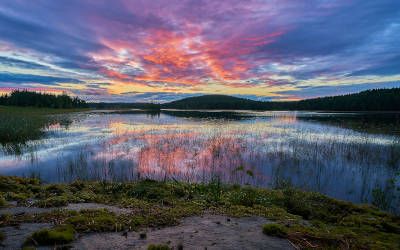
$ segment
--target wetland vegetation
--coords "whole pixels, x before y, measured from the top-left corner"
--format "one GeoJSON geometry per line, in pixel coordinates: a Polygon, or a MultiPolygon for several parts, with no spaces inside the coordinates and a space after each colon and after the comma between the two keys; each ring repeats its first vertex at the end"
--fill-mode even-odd
{"type": "Polygon", "coordinates": [[[112,205],[129,209],[130,213],[118,214],[102,209],[71,211],[60,209],[42,213],[3,214],[0,219],[1,227],[23,223],[53,222],[53,228],[39,230],[26,239],[25,245],[30,246],[62,244],[72,242],[78,233],[82,235],[91,232],[110,232],[139,231],[147,227],[161,227],[175,225],[184,217],[209,213],[224,215],[228,217],[259,216],[267,218],[274,222],[259,228],[266,234],[287,238],[294,245],[303,249],[311,248],[372,249],[396,249],[400,247],[400,218],[381,211],[371,206],[361,206],[333,199],[318,193],[306,192],[291,188],[275,189],[265,189],[236,185],[226,185],[215,179],[207,184],[201,184],[167,181],[140,180],[126,183],[114,182],[90,182],[76,181],[70,184],[43,184],[37,179],[1,176],[0,181],[0,191],[7,207],[7,202],[16,201],[21,206],[33,201],[32,207],[36,204],[45,204],[61,208],[69,203],[92,202],[112,205]],[[64,202],[48,202],[60,199],[64,202]]]}

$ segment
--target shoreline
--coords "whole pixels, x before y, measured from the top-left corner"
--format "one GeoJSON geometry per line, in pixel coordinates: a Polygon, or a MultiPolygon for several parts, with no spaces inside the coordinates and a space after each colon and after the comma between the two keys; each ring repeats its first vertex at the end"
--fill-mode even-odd
{"type": "MultiPolygon", "coordinates": [[[[1,205],[0,214],[0,229],[4,243],[9,236],[6,228],[15,227],[14,235],[24,230],[27,237],[19,242],[22,246],[37,247],[43,245],[65,245],[84,244],[97,237],[119,237],[126,234],[128,239],[135,240],[141,233],[157,231],[153,234],[160,235],[166,232],[178,236],[176,227],[204,225],[193,231],[205,232],[207,228],[218,231],[219,237],[227,237],[235,224],[228,223],[228,219],[234,221],[246,218],[243,223],[251,228],[258,236],[247,241],[261,244],[267,244],[282,238],[281,244],[288,243],[295,248],[301,249],[313,246],[318,249],[329,247],[340,249],[347,248],[375,249],[380,248],[395,249],[400,247],[400,217],[381,211],[371,206],[354,204],[333,199],[318,193],[306,192],[290,188],[273,190],[234,185],[225,185],[217,181],[213,181],[207,184],[192,184],[171,181],[163,182],[144,180],[129,183],[95,182],[84,182],[78,181],[68,184],[41,184],[39,180],[19,177],[0,176],[1,205]],[[49,224],[42,230],[35,227],[39,223],[49,224]],[[213,216],[220,218],[214,223],[208,223],[213,216]],[[35,229],[26,233],[30,225],[35,229]]],[[[150,237],[155,242],[141,241],[149,244],[167,243],[150,237]]],[[[173,245],[180,242],[171,236],[173,245]]],[[[148,246],[142,245],[143,249],[148,246]]]]}

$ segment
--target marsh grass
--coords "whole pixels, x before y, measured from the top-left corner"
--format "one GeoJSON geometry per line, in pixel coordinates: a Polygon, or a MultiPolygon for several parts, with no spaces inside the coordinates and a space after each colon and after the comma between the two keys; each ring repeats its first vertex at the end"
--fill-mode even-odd
{"type": "Polygon", "coordinates": [[[70,121],[63,118],[51,115],[53,115],[79,111],[83,110],[69,109],[59,109],[37,108],[24,107],[0,106],[0,143],[6,153],[20,154],[24,146],[28,141],[40,139],[44,134],[44,129],[54,123],[60,123],[64,125],[69,125],[70,121]]]}
{"type": "MultiPolygon", "coordinates": [[[[303,249],[311,248],[322,249],[398,249],[400,245],[400,218],[369,206],[360,206],[330,198],[318,193],[306,192],[291,188],[282,190],[278,189],[274,190],[213,183],[205,184],[192,184],[175,181],[167,181],[163,182],[148,180],[124,183],[100,182],[88,182],[78,181],[71,184],[43,185],[36,180],[13,177],[0,177],[0,191],[2,195],[13,189],[18,195],[41,201],[53,197],[63,197],[69,202],[94,202],[114,205],[131,209],[132,214],[116,214],[102,209],[77,211],[57,210],[48,213],[38,214],[4,215],[0,217],[1,226],[14,225],[25,222],[44,222],[53,221],[58,225],[72,227],[77,233],[98,232],[121,232],[125,230],[141,230],[145,227],[158,227],[176,225],[181,218],[201,214],[205,212],[237,217],[248,216],[261,216],[273,221],[280,226],[270,226],[266,229],[260,228],[270,234],[288,238],[295,245],[303,249]],[[218,200],[215,199],[215,192],[218,192],[218,200]]],[[[5,199],[10,201],[11,197],[5,199]]]]}
{"type": "MultiPolygon", "coordinates": [[[[222,183],[283,188],[288,185],[308,190],[323,192],[356,202],[374,202],[373,190],[378,186],[384,190],[387,205],[381,207],[387,210],[399,212],[400,199],[395,197],[398,184],[389,186],[382,180],[385,176],[392,177],[394,172],[400,168],[399,140],[395,137],[376,137],[350,131],[336,135],[334,129],[320,133],[301,129],[264,127],[259,124],[248,125],[245,132],[236,124],[223,127],[214,125],[209,127],[190,127],[186,130],[163,125],[157,126],[133,125],[125,130],[121,127],[107,140],[92,148],[85,146],[77,150],[76,154],[67,160],[60,158],[57,168],[59,181],[68,182],[78,179],[85,180],[101,180],[117,182],[127,182],[140,179],[177,180],[191,183],[196,182],[209,183],[217,188],[216,178],[222,183]]],[[[219,200],[217,191],[209,198],[219,200]]]]}

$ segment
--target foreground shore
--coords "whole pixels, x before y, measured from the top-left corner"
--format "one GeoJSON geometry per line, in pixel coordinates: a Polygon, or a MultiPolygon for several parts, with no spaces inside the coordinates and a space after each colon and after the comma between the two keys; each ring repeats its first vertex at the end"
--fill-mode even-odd
{"type": "Polygon", "coordinates": [[[143,180],[131,183],[93,182],[76,182],[69,184],[42,184],[36,179],[0,176],[1,207],[0,212],[0,238],[4,248],[35,248],[63,246],[79,249],[167,249],[196,248],[219,249],[223,248],[236,249],[310,249],[400,249],[400,218],[368,206],[361,206],[333,199],[317,193],[304,192],[290,188],[279,190],[269,190],[234,185],[226,186],[216,180],[206,184],[190,184],[178,182],[159,182],[148,180],[143,180]]]}

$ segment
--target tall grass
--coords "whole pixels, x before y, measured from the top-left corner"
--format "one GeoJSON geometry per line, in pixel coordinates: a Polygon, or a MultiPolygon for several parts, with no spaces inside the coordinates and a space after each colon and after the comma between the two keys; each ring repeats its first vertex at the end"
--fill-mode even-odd
{"type": "MultiPolygon", "coordinates": [[[[43,108],[39,108],[0,106],[0,143],[6,152],[19,154],[27,141],[40,139],[44,134],[44,129],[50,125],[60,121],[57,118],[51,115],[74,111],[74,110],[59,110],[43,108]]],[[[63,120],[64,124],[68,124],[69,121],[63,120]]]]}

